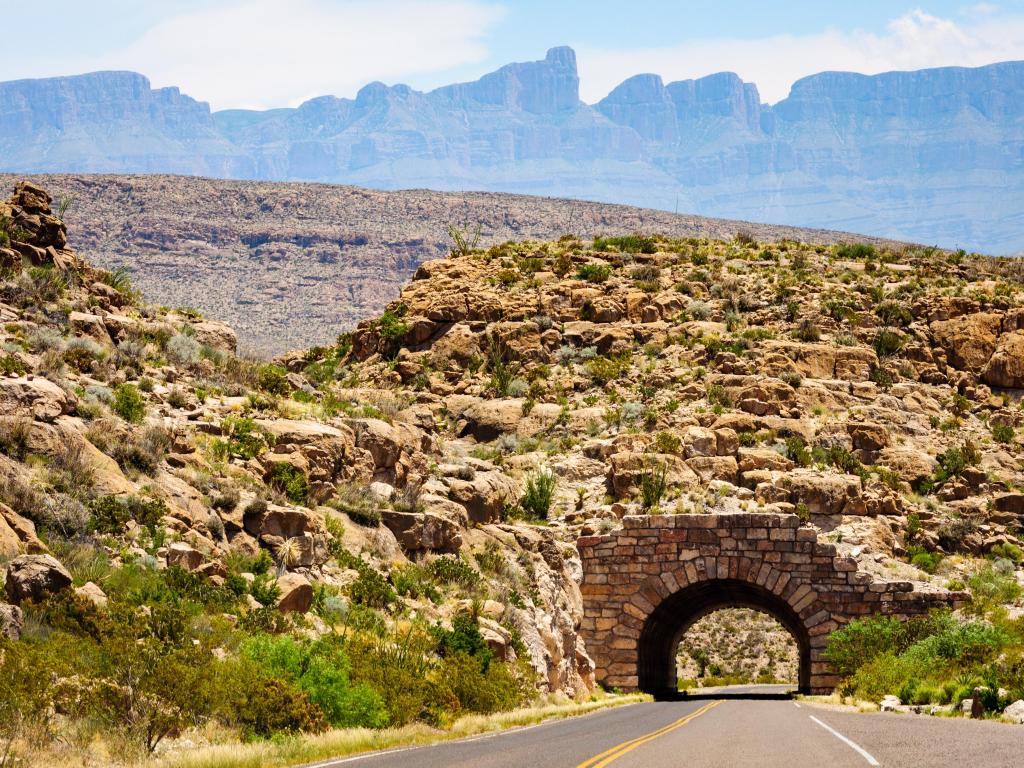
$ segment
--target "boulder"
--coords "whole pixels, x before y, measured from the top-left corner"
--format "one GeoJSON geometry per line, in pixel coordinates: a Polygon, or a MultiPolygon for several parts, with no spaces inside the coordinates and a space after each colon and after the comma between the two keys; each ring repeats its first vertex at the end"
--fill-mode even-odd
{"type": "Polygon", "coordinates": [[[82,586],[75,589],[77,595],[93,603],[97,607],[102,608],[107,605],[108,599],[106,595],[100,587],[90,580],[82,586]]]}
{"type": "Polygon", "coordinates": [[[1002,315],[993,313],[974,313],[931,323],[930,329],[935,340],[946,353],[949,364],[958,369],[976,373],[980,373],[994,353],[1002,321],[1002,315]]]}
{"type": "Polygon", "coordinates": [[[8,564],[5,589],[7,598],[11,603],[19,604],[25,600],[31,600],[38,603],[50,596],[66,589],[72,585],[72,577],[60,562],[50,555],[23,555],[17,557],[8,564]]]}
{"type": "Polygon", "coordinates": [[[191,325],[197,341],[216,350],[232,354],[237,353],[237,335],[233,328],[223,322],[205,319],[191,325]]]}
{"type": "Polygon", "coordinates": [[[184,542],[180,541],[174,542],[167,548],[166,560],[168,566],[176,566],[188,571],[194,571],[202,565],[204,558],[203,553],[184,542]]]}
{"type": "Polygon", "coordinates": [[[900,478],[915,487],[922,482],[932,476],[938,465],[936,460],[919,449],[898,447],[889,447],[880,451],[875,464],[886,467],[897,474],[900,478]]]}
{"type": "Polygon", "coordinates": [[[278,609],[283,613],[291,612],[302,613],[308,612],[312,604],[314,595],[312,585],[306,577],[300,574],[292,572],[286,572],[277,579],[277,583],[280,590],[280,596],[277,603],[278,609]]]}
{"type": "Polygon", "coordinates": [[[95,315],[74,311],[69,314],[69,323],[72,331],[76,336],[89,338],[105,346],[111,346],[111,339],[103,319],[95,315]]]}
{"type": "Polygon", "coordinates": [[[493,522],[501,519],[505,504],[517,502],[519,494],[519,483],[502,472],[496,471],[477,471],[471,481],[454,478],[446,479],[449,499],[464,507],[471,521],[479,523],[493,522]]]}
{"type": "Polygon", "coordinates": [[[680,457],[666,454],[646,454],[635,452],[619,452],[610,456],[608,462],[607,483],[613,494],[619,498],[627,496],[640,487],[644,474],[649,473],[659,466],[665,467],[665,480],[667,485],[698,485],[701,479],[680,457]]]}
{"type": "Polygon", "coordinates": [[[1003,713],[1004,718],[1016,724],[1024,724],[1024,700],[1017,700],[1007,706],[1003,713]]]}
{"type": "Polygon", "coordinates": [[[354,420],[352,424],[355,430],[356,443],[358,447],[368,451],[373,458],[375,469],[386,469],[394,466],[402,452],[402,442],[398,431],[391,425],[379,419],[366,418],[354,420]]]}
{"type": "Polygon", "coordinates": [[[732,456],[698,456],[686,461],[687,466],[697,474],[703,483],[707,483],[713,480],[721,480],[736,485],[738,474],[737,460],[732,456]]]}
{"type": "Polygon", "coordinates": [[[794,467],[794,463],[783,455],[774,450],[766,448],[744,448],[738,448],[738,468],[740,472],[745,473],[753,471],[763,470],[787,472],[794,467]]]}
{"type": "Polygon", "coordinates": [[[29,376],[28,377],[0,378],[0,411],[6,416],[24,416],[47,422],[52,422],[63,414],[70,413],[74,404],[73,398],[57,385],[44,378],[29,376]]]}
{"type": "Polygon", "coordinates": [[[457,553],[462,545],[461,528],[457,523],[445,517],[430,513],[409,513],[386,509],[382,513],[382,522],[395,536],[404,551],[410,554],[424,552],[457,553]]]}
{"type": "Polygon", "coordinates": [[[7,557],[14,557],[20,554],[42,554],[47,551],[45,546],[37,537],[35,527],[32,521],[19,515],[12,509],[0,502],[0,556],[7,557]]]}
{"type": "Polygon", "coordinates": [[[12,640],[19,640],[23,624],[23,611],[18,605],[0,604],[0,637],[6,637],[12,640]]]}
{"type": "Polygon", "coordinates": [[[890,695],[886,695],[879,703],[880,712],[897,712],[901,710],[903,705],[901,700],[898,696],[890,695]]]}
{"type": "Polygon", "coordinates": [[[1016,331],[999,337],[997,345],[982,374],[982,378],[985,383],[993,387],[1008,388],[1024,388],[1024,331],[1016,331]]]}
{"type": "Polygon", "coordinates": [[[718,455],[717,442],[717,435],[712,429],[696,426],[690,426],[685,429],[682,436],[682,443],[684,454],[687,459],[695,457],[708,457],[718,455]]]}
{"type": "Polygon", "coordinates": [[[811,514],[828,515],[841,515],[847,509],[847,505],[859,499],[861,491],[860,479],[854,475],[832,474],[825,474],[809,469],[797,469],[782,478],[781,484],[789,491],[789,502],[793,504],[805,504],[811,514]]]}
{"type": "Polygon", "coordinates": [[[860,453],[861,460],[869,464],[874,464],[879,451],[890,445],[890,437],[887,429],[878,424],[866,422],[849,422],[847,426],[847,432],[851,439],[853,448],[860,453]]]}

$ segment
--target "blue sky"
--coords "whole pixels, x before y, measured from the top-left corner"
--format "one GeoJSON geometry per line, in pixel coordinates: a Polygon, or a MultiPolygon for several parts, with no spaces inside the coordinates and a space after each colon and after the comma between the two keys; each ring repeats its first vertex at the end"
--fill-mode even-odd
{"type": "MultiPolygon", "coordinates": [[[[133,69],[149,76],[157,86],[174,85],[217,108],[284,106],[326,93],[351,97],[362,84],[376,79],[425,89],[457,80],[472,79],[509,61],[537,59],[551,46],[569,44],[578,50],[582,98],[593,103],[628,75],[651,70],[670,80],[729,69],[758,84],[767,103],[783,98],[794,79],[826,68],[871,72],[945,65],[973,66],[1008,59],[1024,59],[1024,0],[972,4],[951,0],[830,2],[719,0],[715,2],[588,2],[540,0],[166,0],[151,3],[123,0],[49,0],[44,36],[8,35],[0,52],[0,80],[48,76],[104,69],[133,69]]],[[[20,30],[39,28],[39,11],[21,2],[5,10],[5,25],[20,30]]]]}

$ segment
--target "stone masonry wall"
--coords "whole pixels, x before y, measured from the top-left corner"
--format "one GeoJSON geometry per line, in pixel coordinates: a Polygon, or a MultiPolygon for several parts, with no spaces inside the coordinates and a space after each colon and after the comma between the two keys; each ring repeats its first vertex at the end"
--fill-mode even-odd
{"type": "MultiPolygon", "coordinates": [[[[584,599],[583,638],[596,666],[596,679],[605,686],[635,691],[639,686],[638,665],[642,632],[650,616],[665,599],[696,584],[713,589],[725,579],[757,586],[785,602],[797,617],[810,648],[808,669],[801,677],[809,682],[809,693],[829,693],[839,680],[822,656],[829,633],[852,619],[877,613],[906,617],[921,614],[935,607],[954,605],[967,598],[964,593],[916,591],[910,582],[878,582],[869,574],[859,571],[855,559],[838,555],[835,546],[819,541],[815,529],[801,526],[796,515],[754,514],[721,514],[715,515],[629,516],[623,519],[623,527],[607,535],[581,537],[577,543],[583,566],[582,594],[584,599]]],[[[723,607],[728,604],[723,586],[723,607]]]]}

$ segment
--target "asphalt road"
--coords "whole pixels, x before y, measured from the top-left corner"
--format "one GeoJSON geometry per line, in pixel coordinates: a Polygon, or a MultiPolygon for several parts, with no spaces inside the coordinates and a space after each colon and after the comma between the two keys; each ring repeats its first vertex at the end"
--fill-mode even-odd
{"type": "Polygon", "coordinates": [[[630,705],[580,717],[432,746],[387,751],[317,763],[318,768],[349,766],[356,768],[684,768],[734,768],[741,765],[762,768],[862,768],[879,765],[894,768],[949,768],[953,766],[983,766],[987,768],[1024,767],[1024,727],[996,723],[906,715],[860,714],[785,700],[702,699],[630,705]]]}

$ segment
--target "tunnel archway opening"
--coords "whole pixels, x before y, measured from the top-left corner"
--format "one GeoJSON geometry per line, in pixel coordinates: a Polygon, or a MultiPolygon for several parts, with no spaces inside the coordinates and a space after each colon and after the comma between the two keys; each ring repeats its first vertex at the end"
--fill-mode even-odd
{"type": "Polygon", "coordinates": [[[682,589],[664,599],[647,618],[639,639],[638,650],[638,683],[641,690],[663,699],[678,697],[677,652],[680,641],[693,624],[702,618],[723,608],[749,608],[770,615],[791,635],[797,646],[798,660],[797,690],[802,693],[810,693],[810,636],[799,616],[786,601],[759,585],[733,579],[711,579],[682,589]]]}

